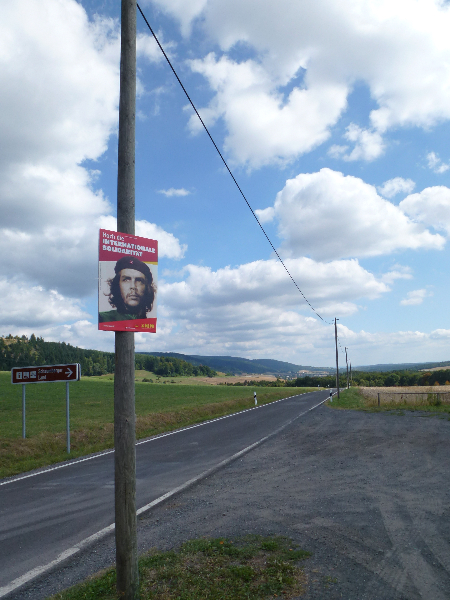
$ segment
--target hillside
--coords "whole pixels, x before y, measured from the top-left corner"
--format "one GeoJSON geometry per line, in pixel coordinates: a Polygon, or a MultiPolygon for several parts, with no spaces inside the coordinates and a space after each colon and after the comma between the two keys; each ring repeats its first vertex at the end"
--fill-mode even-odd
{"type": "Polygon", "coordinates": [[[369,365],[363,366],[358,366],[352,367],[354,370],[367,372],[371,372],[375,371],[379,372],[394,371],[417,371],[434,368],[439,368],[450,367],[450,361],[444,361],[440,362],[412,363],[384,364],[369,365]]]}
{"type": "Polygon", "coordinates": [[[208,356],[179,354],[179,353],[150,352],[143,354],[148,354],[159,357],[174,357],[189,362],[194,365],[198,365],[203,364],[215,370],[235,375],[242,374],[271,374],[284,376],[297,374],[300,371],[307,371],[313,374],[320,373],[327,373],[332,372],[332,368],[320,367],[302,366],[287,362],[270,359],[247,359],[238,357],[226,356],[208,356]]]}

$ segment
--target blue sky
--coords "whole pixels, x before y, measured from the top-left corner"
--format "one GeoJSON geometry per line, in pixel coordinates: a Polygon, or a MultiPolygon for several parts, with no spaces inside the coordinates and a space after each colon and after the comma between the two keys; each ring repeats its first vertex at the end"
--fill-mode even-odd
{"type": "MultiPolygon", "coordinates": [[[[138,14],[138,88],[136,136],[136,233],[159,240],[158,334],[136,334],[136,350],[273,358],[305,365],[330,366],[334,360],[334,328],[328,323],[339,317],[339,338],[353,365],[395,362],[442,361],[450,358],[450,326],[448,314],[448,238],[450,234],[450,15],[447,3],[430,0],[356,0],[352,3],[324,0],[302,2],[251,0],[142,0],[141,6],[263,226],[297,282],[325,323],[308,307],[282,268],[189,106],[187,100],[138,14]]],[[[0,334],[35,334],[85,347],[113,350],[113,334],[97,331],[97,229],[115,227],[120,1],[18,0],[3,8],[0,26],[0,134],[3,141],[0,154],[1,260],[0,269],[0,334]]]]}

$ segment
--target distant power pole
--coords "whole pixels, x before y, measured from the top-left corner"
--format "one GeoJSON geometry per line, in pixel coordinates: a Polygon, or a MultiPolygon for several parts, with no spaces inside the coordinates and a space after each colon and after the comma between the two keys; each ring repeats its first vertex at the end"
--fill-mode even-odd
{"type": "Polygon", "coordinates": [[[351,361],[350,364],[350,381],[352,384],[352,374],[351,361]]]}
{"type": "Polygon", "coordinates": [[[347,389],[349,389],[349,368],[348,363],[347,352],[348,348],[346,346],[345,348],[346,359],[347,377],[347,389]]]}
{"type": "Polygon", "coordinates": [[[338,353],[337,332],[337,320],[339,320],[335,318],[335,337],[336,357],[336,381],[337,395],[338,399],[340,398],[339,381],[339,376],[338,357],[338,353]]]}
{"type": "MultiPolygon", "coordinates": [[[[114,420],[115,468],[115,525],[117,588],[119,597],[128,600],[137,600],[139,591],[136,512],[136,464],[135,441],[135,367],[134,332],[115,332],[114,420]]],[[[135,121],[136,99],[136,0],[122,0],[121,9],[121,44],[118,161],[117,206],[117,231],[130,234],[135,234],[135,121]]]]}

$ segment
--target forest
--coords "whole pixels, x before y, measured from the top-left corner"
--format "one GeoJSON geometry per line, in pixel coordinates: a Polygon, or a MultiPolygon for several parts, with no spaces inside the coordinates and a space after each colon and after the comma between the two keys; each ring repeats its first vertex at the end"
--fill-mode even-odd
{"type": "MultiPolygon", "coordinates": [[[[47,342],[33,334],[28,338],[24,335],[20,337],[10,335],[6,337],[0,337],[0,371],[10,371],[12,367],[80,363],[82,376],[97,376],[115,372],[115,362],[113,353],[94,350],[88,350],[73,346],[64,342],[47,342]]],[[[216,371],[205,365],[194,366],[186,361],[171,357],[159,357],[146,354],[135,354],[135,361],[136,369],[146,370],[160,376],[170,377],[183,375],[190,376],[204,376],[211,377],[216,375],[216,371]]]]}
{"type": "MultiPolygon", "coordinates": [[[[450,369],[446,370],[430,371],[420,372],[422,371],[409,371],[373,372],[353,371],[350,382],[351,386],[376,387],[417,386],[450,385],[450,369]]],[[[260,380],[256,381],[251,379],[230,385],[242,386],[263,387],[336,387],[336,376],[332,375],[319,377],[307,375],[286,381],[278,378],[277,380],[260,380]]],[[[343,388],[347,387],[347,377],[346,373],[340,373],[339,378],[339,386],[343,388]]]]}

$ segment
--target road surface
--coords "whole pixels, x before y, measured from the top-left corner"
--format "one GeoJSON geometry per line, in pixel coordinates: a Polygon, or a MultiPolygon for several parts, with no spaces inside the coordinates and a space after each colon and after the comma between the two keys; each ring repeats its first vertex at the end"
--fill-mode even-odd
{"type": "MultiPolygon", "coordinates": [[[[84,460],[74,460],[61,466],[0,482],[0,597],[4,597],[46,570],[48,566],[76,553],[83,541],[111,528],[114,520],[114,486],[113,453],[109,452],[84,460]]],[[[137,509],[142,509],[171,491],[192,481],[285,426],[326,399],[329,393],[322,391],[292,397],[175,432],[151,438],[137,444],[137,509]]]]}

